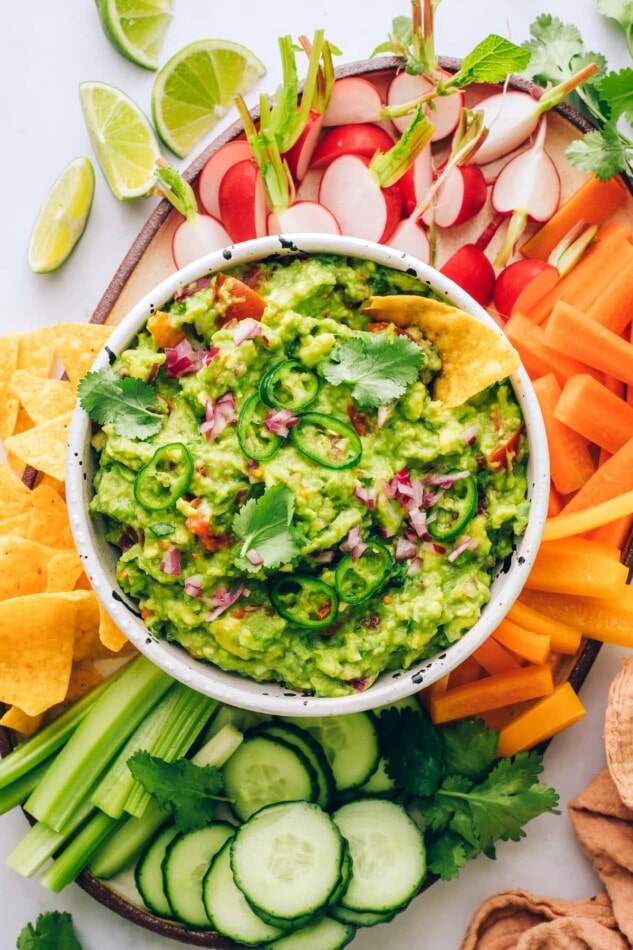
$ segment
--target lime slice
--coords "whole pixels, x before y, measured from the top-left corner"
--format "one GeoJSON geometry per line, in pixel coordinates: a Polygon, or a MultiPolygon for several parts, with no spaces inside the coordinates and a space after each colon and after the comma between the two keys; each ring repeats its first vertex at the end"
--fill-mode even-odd
{"type": "Polygon", "coordinates": [[[265,72],[265,67],[253,53],[243,46],[229,41],[206,39],[189,44],[173,56],[160,70],[155,79],[152,94],[152,111],[155,125],[161,139],[179,157],[184,157],[230,108],[235,95],[246,93],[265,72]]]}
{"type": "Polygon", "coordinates": [[[167,27],[171,19],[173,7],[173,0],[96,0],[97,8],[104,32],[117,50],[124,56],[136,64],[153,70],[158,68],[158,56],[167,27]]]}
{"type": "Polygon", "coordinates": [[[160,149],[150,122],[134,101],[118,88],[102,82],[88,81],[80,83],[80,98],[84,116],[91,142],[103,173],[115,196],[123,200],[147,195],[154,187],[154,167],[160,156],[160,149]]]}
{"type": "Polygon", "coordinates": [[[84,232],[92,204],[95,181],[93,166],[87,157],[78,157],[67,166],[52,186],[37,217],[30,239],[27,256],[30,268],[37,273],[48,273],[57,269],[70,255],[84,232]]]}

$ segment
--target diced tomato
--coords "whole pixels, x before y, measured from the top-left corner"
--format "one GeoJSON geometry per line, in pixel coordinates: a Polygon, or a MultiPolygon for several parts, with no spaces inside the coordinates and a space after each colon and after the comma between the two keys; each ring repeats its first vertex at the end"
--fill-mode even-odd
{"type": "Polygon", "coordinates": [[[227,322],[232,319],[241,320],[248,318],[260,320],[266,305],[264,299],[246,284],[236,278],[218,274],[215,280],[215,302],[221,310],[221,322],[227,322]]]}
{"type": "Polygon", "coordinates": [[[195,514],[187,518],[185,523],[187,528],[190,532],[198,537],[204,549],[210,552],[214,552],[231,544],[231,538],[225,533],[215,534],[209,521],[203,511],[197,511],[195,514]]]}
{"type": "Polygon", "coordinates": [[[169,320],[169,315],[162,311],[156,311],[149,316],[147,323],[148,329],[154,341],[159,348],[163,349],[176,347],[185,337],[185,331],[181,328],[177,328],[172,326],[169,320]]]}
{"type": "Polygon", "coordinates": [[[516,453],[523,426],[521,425],[504,441],[497,446],[493,451],[486,456],[486,462],[490,468],[506,468],[511,459],[516,453]]]}

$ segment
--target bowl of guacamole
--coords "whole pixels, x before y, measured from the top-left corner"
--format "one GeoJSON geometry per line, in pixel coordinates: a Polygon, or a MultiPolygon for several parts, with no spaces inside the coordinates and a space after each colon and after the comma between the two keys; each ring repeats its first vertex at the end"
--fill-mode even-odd
{"type": "Polygon", "coordinates": [[[431,268],[390,248],[344,237],[295,235],[257,239],[208,256],[165,280],[122,321],[79,388],[80,401],[71,426],[67,481],[72,527],[92,585],[113,619],[138,649],[180,681],[235,706],[274,714],[325,715],[377,707],[422,689],[453,669],[491,633],[519,594],[537,550],[546,512],[549,472],[543,423],[529,379],[498,326],[464,292],[431,268]]]}

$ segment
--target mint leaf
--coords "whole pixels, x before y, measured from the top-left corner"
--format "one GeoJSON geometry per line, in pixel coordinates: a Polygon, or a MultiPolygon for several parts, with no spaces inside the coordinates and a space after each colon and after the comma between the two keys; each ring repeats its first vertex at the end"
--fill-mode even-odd
{"type": "Polygon", "coordinates": [[[623,114],[629,123],[633,123],[633,68],[628,67],[617,72],[611,72],[602,79],[599,88],[600,95],[608,104],[610,118],[614,121],[623,114]]]}
{"type": "Polygon", "coordinates": [[[530,59],[530,52],[526,49],[518,46],[506,39],[495,34],[491,34],[474,48],[463,60],[461,67],[450,81],[449,85],[462,88],[472,83],[499,83],[504,82],[509,73],[521,71],[526,67],[530,59]]]}
{"type": "Polygon", "coordinates": [[[162,417],[155,411],[158,406],[156,390],[145,381],[129,377],[122,378],[112,367],[105,367],[99,370],[89,372],[78,384],[78,395],[80,404],[92,420],[102,425],[111,424],[118,435],[135,439],[145,439],[157,433],[162,425],[162,417]]]}
{"type": "Polygon", "coordinates": [[[487,727],[482,720],[468,719],[453,723],[443,728],[441,732],[445,773],[449,775],[463,775],[474,781],[479,779],[487,773],[495,760],[499,731],[487,727]]]}
{"type": "Polygon", "coordinates": [[[233,519],[232,528],[233,533],[244,542],[240,552],[241,557],[240,566],[251,571],[257,570],[258,566],[251,563],[246,557],[248,551],[256,552],[263,560],[263,567],[274,568],[292,561],[300,552],[301,539],[299,533],[291,524],[294,512],[294,495],[288,487],[280,483],[269,488],[257,499],[251,498],[243,505],[233,519]]]}
{"type": "Polygon", "coordinates": [[[330,357],[330,361],[319,365],[320,372],[334,387],[346,382],[352,385],[352,396],[360,407],[375,407],[392,402],[404,393],[407,387],[418,378],[423,356],[421,349],[405,335],[398,336],[388,339],[383,334],[359,333],[353,338],[337,346],[330,357]]]}
{"type": "Polygon", "coordinates": [[[565,154],[571,163],[581,171],[594,173],[600,181],[605,181],[622,172],[629,172],[628,162],[633,156],[632,150],[626,146],[613,125],[607,124],[602,131],[592,131],[588,133],[580,140],[572,142],[567,146],[565,154]]]}
{"type": "Polygon", "coordinates": [[[24,927],[17,939],[16,950],[82,950],[81,944],[74,933],[71,916],[68,912],[50,911],[39,915],[35,924],[29,923],[24,927]]]}
{"type": "Polygon", "coordinates": [[[413,794],[426,797],[432,795],[438,787],[442,772],[442,744],[438,730],[434,727],[428,714],[422,707],[419,713],[408,707],[399,708],[391,707],[381,712],[377,719],[382,752],[386,760],[386,772],[395,781],[399,788],[413,794]]]}
{"type": "Polygon", "coordinates": [[[127,760],[128,768],[132,774],[153,797],[160,808],[165,810],[171,807],[176,825],[179,829],[184,831],[202,828],[213,820],[216,803],[227,799],[221,796],[223,789],[222,771],[214,766],[197,766],[185,757],[169,763],[143,750],[138,750],[127,760]]]}

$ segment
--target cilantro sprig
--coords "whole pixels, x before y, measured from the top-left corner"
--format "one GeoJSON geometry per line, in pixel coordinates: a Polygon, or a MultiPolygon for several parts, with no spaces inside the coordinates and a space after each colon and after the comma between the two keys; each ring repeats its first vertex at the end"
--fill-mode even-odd
{"type": "Polygon", "coordinates": [[[99,370],[90,372],[79,382],[78,393],[80,404],[92,420],[102,425],[111,424],[118,435],[134,439],[145,439],[157,433],[161,429],[163,417],[158,411],[158,397],[155,389],[145,381],[131,377],[122,377],[109,365],[99,370]]]}
{"type": "Polygon", "coordinates": [[[144,750],[138,750],[127,760],[128,768],[133,775],[153,797],[160,808],[164,810],[171,808],[175,825],[179,830],[186,831],[204,827],[213,820],[217,802],[227,800],[223,795],[223,779],[221,770],[214,766],[199,766],[185,758],[170,762],[154,756],[144,750]]]}
{"type": "Polygon", "coordinates": [[[71,916],[68,912],[48,911],[39,915],[34,925],[30,922],[23,928],[17,939],[17,950],[82,950],[81,944],[75,935],[71,916]]]}
{"type": "Polygon", "coordinates": [[[299,554],[302,541],[300,534],[292,524],[294,509],[294,495],[286,485],[279,483],[269,488],[258,498],[251,498],[242,506],[235,516],[232,523],[232,531],[243,543],[240,553],[239,567],[252,571],[257,570],[260,565],[266,568],[274,568],[290,562],[299,554]],[[262,559],[260,563],[254,564],[247,557],[248,552],[254,553],[262,559]]]}
{"type": "Polygon", "coordinates": [[[388,339],[383,334],[359,333],[354,337],[337,346],[331,354],[329,361],[320,364],[319,371],[334,387],[346,382],[352,385],[352,397],[360,407],[378,407],[392,402],[404,393],[407,387],[418,378],[423,356],[421,349],[405,335],[388,339]]]}

